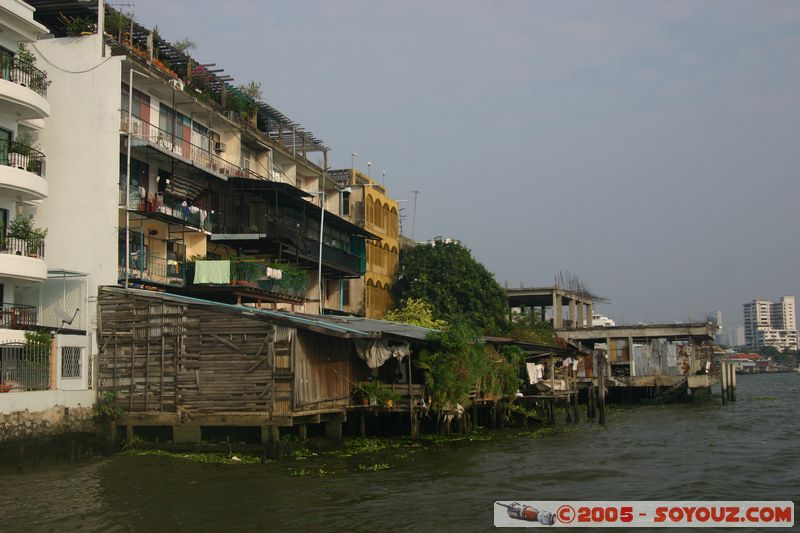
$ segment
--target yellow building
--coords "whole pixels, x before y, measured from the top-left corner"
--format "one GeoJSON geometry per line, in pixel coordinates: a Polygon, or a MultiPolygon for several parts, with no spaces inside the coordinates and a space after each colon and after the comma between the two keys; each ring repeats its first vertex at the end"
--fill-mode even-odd
{"type": "Polygon", "coordinates": [[[380,238],[380,240],[366,240],[366,267],[364,276],[357,279],[343,280],[338,284],[329,284],[325,308],[345,313],[361,315],[370,318],[382,318],[393,305],[390,290],[399,265],[400,234],[398,202],[388,195],[387,191],[382,185],[355,169],[329,171],[329,176],[336,184],[340,191],[340,212],[342,216],[380,238]]]}

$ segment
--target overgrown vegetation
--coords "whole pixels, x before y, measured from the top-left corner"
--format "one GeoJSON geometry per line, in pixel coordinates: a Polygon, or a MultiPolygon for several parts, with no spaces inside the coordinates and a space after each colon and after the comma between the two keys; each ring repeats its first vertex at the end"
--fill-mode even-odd
{"type": "Polygon", "coordinates": [[[430,303],[422,299],[408,298],[401,302],[400,306],[388,312],[385,316],[385,320],[403,323],[434,329],[443,329],[446,325],[445,321],[434,318],[433,309],[430,303]]]}
{"type": "Polygon", "coordinates": [[[478,331],[491,334],[503,332],[507,325],[507,298],[505,290],[498,284],[491,273],[471,255],[470,250],[458,243],[438,240],[430,245],[420,245],[413,248],[405,255],[392,290],[396,302],[411,299],[426,301],[431,307],[433,319],[451,322],[463,321],[478,331]]]}
{"type": "Polygon", "coordinates": [[[122,410],[116,403],[116,392],[105,392],[98,401],[94,411],[94,416],[95,420],[103,422],[109,422],[114,420],[122,414],[122,410]]]}
{"type": "Polygon", "coordinates": [[[522,341],[533,343],[551,345],[555,344],[556,338],[552,324],[533,311],[530,313],[514,313],[508,327],[504,333],[507,336],[522,341]]]}

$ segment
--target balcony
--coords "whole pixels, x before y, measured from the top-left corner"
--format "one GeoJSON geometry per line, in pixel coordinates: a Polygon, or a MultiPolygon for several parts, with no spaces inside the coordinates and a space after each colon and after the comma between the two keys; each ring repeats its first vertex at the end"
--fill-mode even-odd
{"type": "MultiPolygon", "coordinates": [[[[169,223],[177,223],[201,229],[210,232],[212,228],[212,215],[202,209],[191,206],[184,206],[182,200],[166,198],[161,194],[150,200],[143,198],[139,189],[130,188],[128,199],[128,208],[147,217],[157,219],[169,223]]],[[[119,190],[119,205],[124,206],[126,201],[125,194],[125,187],[121,186],[119,190]]]]}
{"type": "Polygon", "coordinates": [[[27,281],[42,281],[47,279],[47,268],[44,258],[45,245],[43,239],[24,239],[0,236],[0,276],[9,277],[27,281]]]}
{"type": "MultiPolygon", "coordinates": [[[[131,252],[127,270],[129,282],[144,282],[162,285],[181,287],[185,285],[185,262],[155,256],[141,252],[131,252]]],[[[125,253],[121,252],[118,258],[118,278],[121,283],[126,277],[125,253]]]]}
{"type": "Polygon", "coordinates": [[[12,56],[5,55],[0,58],[0,106],[5,108],[9,113],[21,120],[47,118],[50,113],[50,106],[46,98],[48,82],[46,74],[28,62],[24,61],[12,56]]]}
{"type": "Polygon", "coordinates": [[[38,325],[38,309],[33,306],[7,303],[2,303],[0,306],[0,328],[19,330],[26,330],[38,325]]]}
{"type": "MultiPolygon", "coordinates": [[[[215,154],[211,147],[211,142],[209,138],[208,148],[192,144],[189,140],[179,138],[172,133],[133,115],[131,119],[131,148],[150,146],[171,157],[202,170],[217,177],[225,179],[229,177],[253,177],[254,173],[242,170],[239,166],[228,161],[215,154]]],[[[128,113],[122,113],[120,129],[124,133],[128,132],[128,113]]]]}
{"type": "Polygon", "coordinates": [[[268,261],[255,259],[239,261],[198,261],[187,264],[187,287],[193,287],[193,292],[214,293],[235,292],[249,294],[254,299],[301,302],[305,299],[308,288],[308,275],[305,269],[270,267],[268,261]]]}
{"type": "Polygon", "coordinates": [[[0,188],[9,191],[18,201],[27,201],[45,199],[48,194],[48,184],[44,178],[45,164],[45,155],[29,146],[14,142],[9,145],[0,144],[0,188]]]}

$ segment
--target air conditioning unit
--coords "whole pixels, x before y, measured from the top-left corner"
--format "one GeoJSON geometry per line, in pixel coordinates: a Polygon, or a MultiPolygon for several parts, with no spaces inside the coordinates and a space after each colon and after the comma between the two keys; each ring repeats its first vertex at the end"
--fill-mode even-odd
{"type": "Polygon", "coordinates": [[[178,79],[170,79],[169,82],[172,87],[177,90],[182,91],[184,88],[184,84],[182,80],[178,79]]]}
{"type": "Polygon", "coordinates": [[[214,144],[214,151],[219,152],[225,152],[226,148],[226,146],[224,142],[220,141],[215,141],[214,144]]]}

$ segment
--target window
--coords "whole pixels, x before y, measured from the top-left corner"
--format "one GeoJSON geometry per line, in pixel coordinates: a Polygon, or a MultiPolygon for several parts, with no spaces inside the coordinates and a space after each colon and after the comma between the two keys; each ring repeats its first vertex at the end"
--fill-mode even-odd
{"type": "Polygon", "coordinates": [[[81,371],[82,349],[79,347],[61,347],[61,378],[81,378],[81,371]]]}
{"type": "Polygon", "coordinates": [[[341,280],[341,302],[342,306],[350,306],[350,280],[341,280]]]}
{"type": "Polygon", "coordinates": [[[341,206],[340,211],[342,216],[350,216],[350,193],[342,190],[341,195],[341,206]]]}

